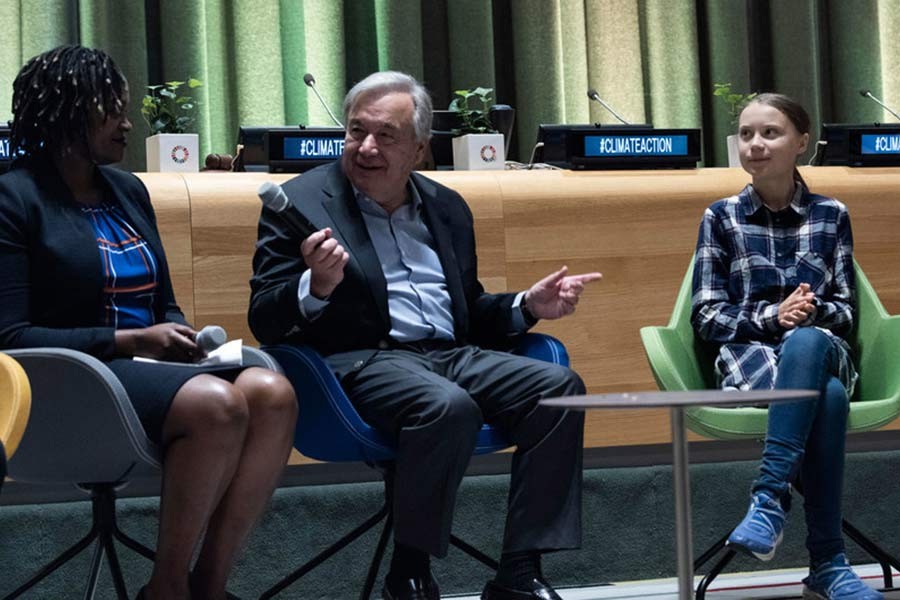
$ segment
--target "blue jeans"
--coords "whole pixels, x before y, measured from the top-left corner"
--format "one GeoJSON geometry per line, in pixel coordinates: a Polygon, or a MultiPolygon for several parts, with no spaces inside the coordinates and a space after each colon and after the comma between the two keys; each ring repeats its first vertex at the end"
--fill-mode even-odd
{"type": "Polygon", "coordinates": [[[799,476],[803,486],[808,534],[806,543],[813,565],[844,550],[841,528],[841,507],[846,431],[849,402],[845,388],[836,376],[838,367],[837,350],[826,334],[813,328],[802,328],[791,335],[782,345],[775,384],[775,389],[805,389],[820,390],[820,395],[815,399],[769,405],[768,427],[759,479],[753,484],[753,492],[762,491],[780,500],[787,511],[790,505],[789,484],[799,476]]]}

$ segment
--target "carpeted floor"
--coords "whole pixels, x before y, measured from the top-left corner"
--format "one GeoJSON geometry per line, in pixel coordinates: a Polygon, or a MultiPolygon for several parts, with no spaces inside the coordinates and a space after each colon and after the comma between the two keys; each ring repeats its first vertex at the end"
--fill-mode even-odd
{"type": "MultiPolygon", "coordinates": [[[[544,563],[548,579],[560,585],[589,585],[609,581],[639,580],[674,576],[675,567],[671,468],[662,466],[586,470],[583,511],[584,537],[582,550],[549,555],[544,563]]],[[[383,498],[381,483],[288,487],[278,490],[271,508],[253,536],[234,573],[230,590],[243,598],[255,598],[285,574],[378,509],[383,498]]],[[[10,592],[39,567],[85,533],[89,525],[90,505],[83,502],[0,507],[0,596],[10,592]]],[[[900,451],[853,453],[847,458],[845,516],[891,551],[900,554],[900,521],[895,517],[900,501],[900,451]]],[[[699,553],[729,530],[745,512],[755,461],[699,464],[691,467],[695,553],[699,553]]],[[[508,477],[503,475],[467,477],[459,494],[454,532],[491,555],[498,555],[503,525],[508,477]]],[[[371,532],[284,592],[279,598],[357,598],[377,536],[371,532]]],[[[477,593],[492,573],[452,548],[448,558],[434,562],[435,574],[444,593],[477,593]]],[[[773,562],[764,564],[739,557],[730,571],[806,566],[802,502],[795,502],[783,547],[773,562]]],[[[25,598],[65,599],[81,596],[90,557],[88,553],[46,580],[25,598]]],[[[158,501],[154,498],[120,500],[119,523],[126,532],[153,547],[158,501]]],[[[151,564],[124,549],[119,554],[132,593],[146,580],[151,564]]],[[[114,598],[111,585],[104,568],[97,599],[114,598]]],[[[872,562],[853,546],[850,558],[862,563],[872,562]]]]}

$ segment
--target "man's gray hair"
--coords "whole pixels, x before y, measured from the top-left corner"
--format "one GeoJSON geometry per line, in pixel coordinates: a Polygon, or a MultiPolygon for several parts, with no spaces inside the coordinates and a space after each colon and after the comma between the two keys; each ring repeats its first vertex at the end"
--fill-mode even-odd
{"type": "Polygon", "coordinates": [[[371,74],[352,87],[345,97],[343,104],[343,119],[346,124],[349,119],[349,114],[361,97],[374,93],[386,94],[393,92],[407,93],[411,96],[415,109],[413,123],[416,139],[420,142],[427,143],[431,136],[432,117],[433,111],[432,103],[429,93],[416,79],[409,75],[398,71],[383,71],[371,74]]]}

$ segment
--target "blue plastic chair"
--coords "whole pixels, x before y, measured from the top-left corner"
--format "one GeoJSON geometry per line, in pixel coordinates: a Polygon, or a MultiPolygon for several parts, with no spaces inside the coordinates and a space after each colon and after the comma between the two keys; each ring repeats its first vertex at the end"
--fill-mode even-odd
{"type": "MultiPolygon", "coordinates": [[[[393,461],[396,455],[394,444],[386,437],[365,423],[347,397],[333,373],[319,354],[308,346],[290,345],[264,346],[263,351],[274,357],[298,392],[299,412],[295,434],[294,447],[307,457],[326,462],[363,461],[380,470],[384,476],[385,502],[377,512],[340,539],[288,575],[260,596],[260,600],[272,598],[379,523],[385,521],[360,597],[365,600],[370,597],[392,528],[392,485],[393,461]]],[[[542,334],[526,334],[513,353],[565,366],[569,366],[569,356],[564,346],[555,338],[542,334]]],[[[505,449],[510,445],[497,430],[485,423],[479,434],[474,454],[486,454],[505,449]]],[[[499,566],[496,561],[455,536],[450,536],[453,545],[494,570],[499,566]]]]}

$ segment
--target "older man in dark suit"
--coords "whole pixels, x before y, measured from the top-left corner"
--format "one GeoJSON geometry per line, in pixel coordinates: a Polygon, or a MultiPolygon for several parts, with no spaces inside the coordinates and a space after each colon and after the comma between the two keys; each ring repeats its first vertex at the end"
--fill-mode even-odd
{"type": "Polygon", "coordinates": [[[296,209],[310,222],[309,231],[296,232],[275,214],[264,209],[259,226],[259,242],[255,258],[249,323],[261,343],[297,342],[311,345],[324,355],[364,420],[397,441],[395,488],[395,548],[383,593],[385,600],[441,597],[430,571],[430,556],[445,556],[448,546],[455,496],[484,420],[496,425],[516,445],[501,565],[496,578],[487,584],[482,597],[488,600],[560,598],[541,574],[540,557],[543,552],[577,547],[580,543],[582,414],[546,410],[537,404],[541,398],[585,393],[580,377],[568,369],[499,351],[540,319],[554,319],[572,313],[585,284],[600,278],[600,273],[568,276],[565,266],[521,293],[487,294],[478,281],[472,213],[457,193],[412,171],[429,143],[432,107],[427,91],[407,74],[386,72],[372,74],[352,88],[344,102],[346,141],[341,160],[286,182],[284,189],[296,209]]]}

